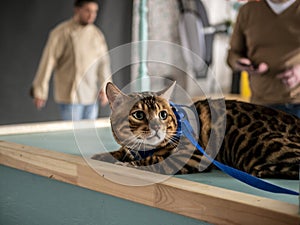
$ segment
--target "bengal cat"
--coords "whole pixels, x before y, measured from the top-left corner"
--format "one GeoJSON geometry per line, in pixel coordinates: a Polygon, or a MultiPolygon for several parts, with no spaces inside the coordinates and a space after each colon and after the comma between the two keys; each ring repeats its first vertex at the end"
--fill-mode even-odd
{"type": "MultiPolygon", "coordinates": [[[[300,119],[294,116],[267,107],[239,101],[219,99],[207,99],[193,102],[199,118],[199,132],[198,143],[218,161],[258,177],[269,178],[299,179],[300,147],[300,119]],[[211,122],[214,115],[215,122],[211,122]]],[[[178,134],[180,125],[176,116],[174,107],[170,105],[169,101],[175,85],[158,92],[150,92],[134,93],[127,95],[122,92],[112,83],[108,83],[106,90],[112,112],[111,117],[111,125],[114,138],[121,146],[120,150],[109,153],[96,154],[91,158],[95,159],[165,174],[184,174],[208,171],[212,168],[212,164],[194,147],[186,137],[178,134]]]]}

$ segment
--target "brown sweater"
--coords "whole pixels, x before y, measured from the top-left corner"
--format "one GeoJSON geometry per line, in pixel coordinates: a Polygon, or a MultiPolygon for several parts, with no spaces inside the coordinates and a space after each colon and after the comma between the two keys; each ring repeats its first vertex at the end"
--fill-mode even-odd
{"type": "Polygon", "coordinates": [[[260,104],[289,103],[300,103],[300,85],[292,89],[287,88],[280,80],[276,78],[277,74],[297,64],[300,64],[300,0],[296,0],[290,7],[280,14],[275,14],[266,2],[263,0],[259,1],[249,2],[241,7],[237,19],[231,39],[227,60],[230,67],[234,70],[236,60],[241,57],[247,57],[256,64],[262,62],[266,62],[269,66],[269,71],[262,75],[256,75],[250,76],[250,85],[252,93],[252,102],[260,104]]]}

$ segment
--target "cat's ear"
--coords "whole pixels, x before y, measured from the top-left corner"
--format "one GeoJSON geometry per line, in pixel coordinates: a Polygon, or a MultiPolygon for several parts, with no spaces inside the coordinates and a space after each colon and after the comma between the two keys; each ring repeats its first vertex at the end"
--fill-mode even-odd
{"type": "Polygon", "coordinates": [[[110,104],[111,109],[113,110],[117,107],[121,105],[128,96],[126,95],[120,90],[114,84],[110,82],[108,82],[106,86],[106,94],[110,104]]]}
{"type": "Polygon", "coordinates": [[[176,81],[174,81],[170,86],[161,91],[160,91],[156,94],[159,94],[157,95],[167,100],[171,100],[170,99],[174,91],[176,83],[176,81]]]}

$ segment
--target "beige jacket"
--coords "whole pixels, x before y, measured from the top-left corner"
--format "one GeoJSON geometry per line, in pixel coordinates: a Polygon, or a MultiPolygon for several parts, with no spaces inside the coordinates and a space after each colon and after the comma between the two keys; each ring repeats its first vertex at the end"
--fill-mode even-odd
{"type": "Polygon", "coordinates": [[[35,98],[46,100],[48,97],[49,83],[52,73],[54,72],[54,98],[56,102],[69,104],[69,103],[92,104],[97,100],[98,92],[104,88],[105,83],[111,80],[110,62],[105,39],[100,30],[94,25],[81,26],[72,19],[71,19],[60,24],[51,31],[47,42],[43,52],[42,56],[33,84],[33,94],[35,98]]]}

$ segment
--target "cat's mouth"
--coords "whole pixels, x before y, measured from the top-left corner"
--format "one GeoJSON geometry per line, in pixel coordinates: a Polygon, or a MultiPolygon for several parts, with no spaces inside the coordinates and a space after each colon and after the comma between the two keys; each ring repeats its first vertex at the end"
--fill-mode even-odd
{"type": "Polygon", "coordinates": [[[155,134],[151,136],[146,138],[146,140],[150,140],[157,137],[159,140],[161,139],[159,135],[158,136],[158,132],[155,133],[155,134]]]}
{"type": "Polygon", "coordinates": [[[165,138],[165,134],[164,132],[160,130],[156,131],[155,130],[151,130],[151,132],[148,137],[145,137],[144,140],[144,144],[148,145],[155,146],[159,145],[164,139],[165,138]]]}

